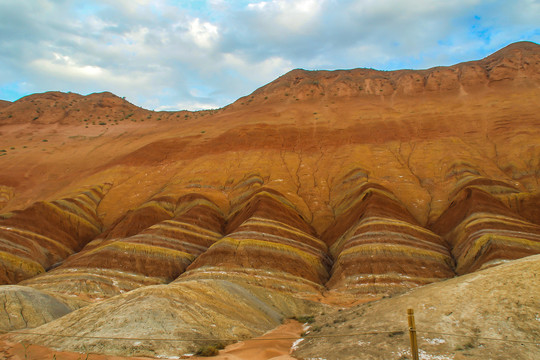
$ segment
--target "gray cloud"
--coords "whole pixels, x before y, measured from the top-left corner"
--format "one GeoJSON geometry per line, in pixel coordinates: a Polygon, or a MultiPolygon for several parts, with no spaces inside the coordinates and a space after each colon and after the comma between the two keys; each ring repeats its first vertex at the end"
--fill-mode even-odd
{"type": "Polygon", "coordinates": [[[85,3],[72,0],[15,0],[0,2],[0,97],[13,99],[31,92],[56,90],[81,92],[111,91],[143,107],[161,109],[216,107],[229,103],[293,68],[326,69],[365,67],[385,69],[430,67],[479,58],[511,42],[521,40],[540,41],[540,4],[534,0],[496,1],[465,0],[445,1],[419,0],[408,1],[388,0],[279,0],[230,2],[218,0],[179,3],[171,0],[103,0],[85,3]]]}

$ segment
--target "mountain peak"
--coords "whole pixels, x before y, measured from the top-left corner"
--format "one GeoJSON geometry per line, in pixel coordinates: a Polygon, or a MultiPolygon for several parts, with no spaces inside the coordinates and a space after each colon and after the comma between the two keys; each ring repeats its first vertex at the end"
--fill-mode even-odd
{"type": "Polygon", "coordinates": [[[516,81],[516,86],[536,86],[540,81],[540,45],[525,41],[511,44],[504,48],[481,60],[465,62],[449,66],[441,66],[423,70],[408,70],[382,71],[366,68],[333,71],[294,69],[255,91],[249,96],[239,99],[235,105],[271,102],[295,102],[301,100],[313,100],[327,98],[364,96],[416,96],[437,93],[459,93],[482,90],[495,86],[501,80],[516,81]]]}

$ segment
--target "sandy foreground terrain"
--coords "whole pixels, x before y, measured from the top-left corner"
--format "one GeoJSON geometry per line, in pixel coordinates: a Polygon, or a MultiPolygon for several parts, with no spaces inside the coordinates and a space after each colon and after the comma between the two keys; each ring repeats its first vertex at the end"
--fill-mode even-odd
{"type": "Polygon", "coordinates": [[[300,342],[294,356],[300,359],[346,360],[351,359],[387,359],[402,360],[411,359],[407,319],[407,308],[414,308],[417,331],[420,360],[507,359],[534,360],[540,358],[540,261],[540,256],[536,255],[513,261],[491,268],[419,288],[398,296],[345,309],[338,309],[330,313],[317,317],[307,335],[316,337],[300,342]]]}
{"type": "MultiPolygon", "coordinates": [[[[296,359],[289,355],[295,341],[299,340],[301,333],[305,330],[305,325],[293,320],[286,320],[282,325],[260,337],[230,345],[224,349],[219,351],[219,355],[210,357],[184,356],[178,356],[177,359],[190,359],[194,360],[201,359],[230,360],[281,360],[296,359]]],[[[56,351],[52,349],[36,345],[27,345],[0,340],[0,359],[19,360],[44,360],[48,359],[69,360],[146,360],[155,358],[141,357],[129,357],[109,356],[94,354],[83,354],[72,352],[56,351]]]]}

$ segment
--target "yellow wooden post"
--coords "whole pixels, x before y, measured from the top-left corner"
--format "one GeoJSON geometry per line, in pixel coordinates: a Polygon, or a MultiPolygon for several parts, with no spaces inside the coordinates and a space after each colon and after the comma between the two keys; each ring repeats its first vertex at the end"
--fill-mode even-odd
{"type": "Polygon", "coordinates": [[[408,318],[409,332],[411,347],[411,351],[413,360],[419,360],[418,352],[417,339],[417,338],[414,315],[414,311],[413,309],[409,309],[407,310],[408,318]]]}

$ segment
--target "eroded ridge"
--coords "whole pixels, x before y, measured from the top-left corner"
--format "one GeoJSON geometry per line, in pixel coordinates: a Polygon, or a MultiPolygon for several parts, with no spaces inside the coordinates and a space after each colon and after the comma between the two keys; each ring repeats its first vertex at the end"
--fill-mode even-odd
{"type": "MultiPolygon", "coordinates": [[[[90,301],[101,300],[143,286],[167,283],[178,277],[192,261],[222,236],[224,220],[220,209],[211,201],[202,195],[188,194],[176,199],[161,199],[151,201],[132,213],[128,222],[140,217],[147,210],[152,214],[169,214],[168,218],[146,228],[137,234],[125,237],[104,239],[96,239],[79,253],[69,258],[59,267],[47,273],[24,282],[22,284],[38,289],[56,293],[73,299],[90,301]]],[[[125,233],[124,221],[119,223],[120,230],[114,229],[108,233],[109,237],[113,234],[125,233]]],[[[147,223],[162,217],[156,216],[147,223]]]]}
{"type": "Polygon", "coordinates": [[[211,278],[236,279],[265,287],[280,289],[287,292],[304,293],[319,292],[327,279],[330,262],[325,244],[317,238],[314,230],[298,213],[287,199],[277,191],[264,187],[255,191],[244,201],[233,207],[227,223],[227,236],[220,240],[196,260],[179,280],[198,278],[211,278]]]}
{"type": "Polygon", "coordinates": [[[411,288],[446,279],[454,276],[453,259],[446,243],[442,238],[421,226],[391,192],[379,185],[359,180],[355,186],[349,186],[337,203],[337,217],[333,224],[324,232],[323,237],[330,246],[330,251],[335,260],[332,270],[332,276],[326,285],[332,291],[342,293],[373,296],[384,296],[399,293],[411,288]]]}
{"type": "Polygon", "coordinates": [[[456,273],[460,275],[498,264],[506,260],[516,259],[527,256],[540,253],[540,226],[526,220],[511,210],[500,200],[488,192],[490,188],[472,185],[463,187],[457,194],[445,212],[432,224],[431,228],[446,239],[451,246],[453,255],[456,260],[456,273]]]}
{"type": "Polygon", "coordinates": [[[89,241],[98,235],[101,231],[102,224],[97,214],[97,207],[108,189],[108,185],[98,185],[90,188],[72,197],[48,202],[43,201],[35,203],[27,209],[13,212],[6,218],[0,220],[0,284],[15,284],[25,279],[31,278],[46,271],[72,254],[80,250],[89,241]]]}
{"type": "MultiPolygon", "coordinates": [[[[67,337],[45,337],[26,335],[16,335],[17,342],[31,338],[34,343],[78,351],[96,351],[112,354],[175,356],[179,353],[192,353],[207,342],[196,339],[242,339],[259,335],[277,326],[285,317],[316,312],[320,305],[303,298],[302,294],[320,293],[321,281],[327,279],[326,245],[316,238],[314,230],[297,214],[285,198],[277,192],[263,188],[254,192],[232,212],[227,225],[234,230],[211,246],[191,264],[188,271],[167,285],[144,286],[113,297],[106,301],[96,302],[72,312],[54,321],[37,328],[36,332],[60,335],[66,333],[78,336],[160,338],[186,339],[180,342],[139,341],[135,347],[129,342],[67,337]]],[[[178,233],[186,235],[185,224],[189,223],[191,232],[194,226],[200,226],[190,244],[201,246],[210,232],[216,232],[223,224],[221,219],[207,210],[217,210],[204,201],[181,213],[185,216],[163,221],[127,239],[138,238],[150,233],[170,237],[178,233]],[[173,230],[171,225],[183,225],[173,230]]],[[[105,240],[92,250],[100,248],[114,240],[105,240]]]]}

